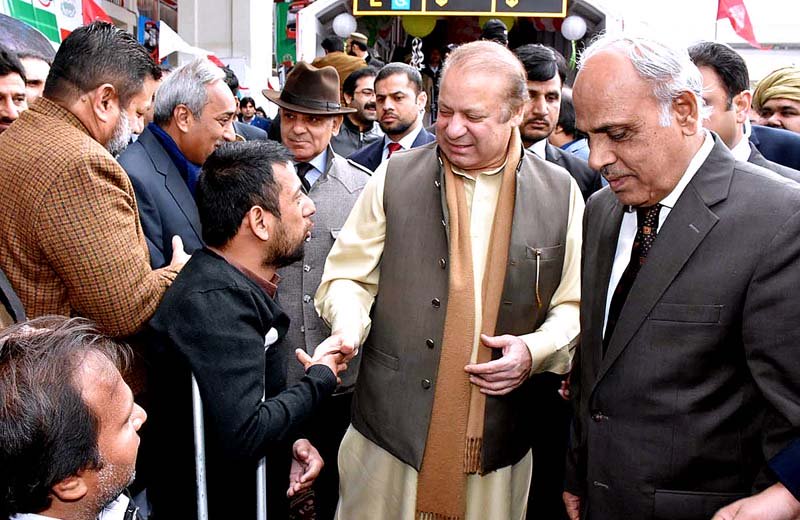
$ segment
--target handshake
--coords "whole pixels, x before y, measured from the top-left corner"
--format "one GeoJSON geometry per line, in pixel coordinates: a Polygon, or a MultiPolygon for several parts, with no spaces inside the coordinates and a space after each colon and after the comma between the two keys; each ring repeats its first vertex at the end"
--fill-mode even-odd
{"type": "Polygon", "coordinates": [[[357,353],[356,341],[342,333],[335,332],[315,348],[313,357],[309,356],[303,349],[296,349],[295,353],[298,360],[303,366],[306,371],[313,365],[323,365],[328,367],[334,374],[340,383],[339,373],[347,369],[347,362],[351,360],[357,353]]]}

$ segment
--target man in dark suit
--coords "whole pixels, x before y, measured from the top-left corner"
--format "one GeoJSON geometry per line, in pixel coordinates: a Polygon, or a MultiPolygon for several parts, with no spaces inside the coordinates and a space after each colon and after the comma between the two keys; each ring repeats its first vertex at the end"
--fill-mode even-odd
{"type": "Polygon", "coordinates": [[[685,50],[673,50],[655,41],[608,35],[585,50],[573,92],[579,127],[590,135],[592,146],[590,165],[604,174],[610,185],[590,200],[585,217],[581,313],[581,343],[573,377],[576,411],[565,498],[571,518],[657,520],[706,520],[718,509],[775,482],[767,463],[800,434],[800,358],[795,354],[800,336],[800,310],[792,289],[800,279],[800,186],[764,168],[736,160],[719,138],[701,128],[703,79],[685,50]]]}
{"type": "Polygon", "coordinates": [[[587,162],[548,143],[547,139],[554,131],[558,123],[561,100],[561,92],[566,76],[566,62],[557,52],[550,48],[539,44],[527,44],[513,50],[526,69],[530,101],[526,104],[524,121],[520,128],[524,146],[532,151],[541,158],[565,168],[576,180],[585,200],[593,193],[602,187],[600,175],[589,167],[587,162]]]}
{"type": "Polygon", "coordinates": [[[749,162],[768,169],[795,181],[800,181],[800,172],[767,160],[753,143],[745,138],[744,126],[751,108],[752,95],[749,90],[749,76],[746,63],[738,53],[726,44],[711,42],[700,42],[689,48],[690,57],[702,74],[704,87],[703,100],[711,110],[710,114],[703,122],[705,127],[716,132],[737,160],[749,162]]]}
{"type": "Polygon", "coordinates": [[[800,134],[795,133],[787,130],[757,125],[752,125],[749,140],[763,155],[766,159],[790,168],[800,171],[800,134]]]}
{"type": "Polygon", "coordinates": [[[382,68],[375,79],[376,103],[378,121],[381,129],[385,133],[384,138],[375,142],[351,155],[347,160],[351,165],[371,175],[383,163],[396,151],[414,148],[435,141],[435,136],[423,128],[422,121],[427,99],[420,72],[411,66],[400,63],[390,63],[382,68]]]}
{"type": "Polygon", "coordinates": [[[149,124],[136,142],[129,146],[118,160],[130,178],[135,192],[139,215],[148,244],[151,266],[158,269],[168,263],[172,237],[177,235],[181,237],[186,251],[190,253],[202,247],[201,227],[193,195],[201,165],[221,142],[234,140],[233,124],[236,104],[232,93],[224,81],[224,71],[206,59],[197,59],[171,73],[156,93],[153,123],[149,124]]]}

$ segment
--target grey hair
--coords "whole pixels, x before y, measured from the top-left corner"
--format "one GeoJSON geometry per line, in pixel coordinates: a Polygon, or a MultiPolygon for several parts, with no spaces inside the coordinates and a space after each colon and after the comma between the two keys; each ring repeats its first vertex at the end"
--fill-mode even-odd
{"type": "Polygon", "coordinates": [[[162,83],[155,95],[154,108],[154,122],[160,126],[164,126],[172,120],[174,108],[181,104],[185,105],[194,116],[199,117],[202,113],[204,107],[208,101],[206,86],[216,81],[225,80],[225,74],[223,70],[205,58],[198,58],[172,72],[162,83]]]}
{"type": "Polygon", "coordinates": [[[691,60],[686,48],[671,47],[661,42],[646,38],[620,34],[601,34],[582,53],[579,64],[579,70],[583,69],[591,58],[602,51],[619,50],[628,57],[639,76],[652,86],[653,94],[660,104],[659,123],[665,127],[671,124],[670,108],[673,100],[685,92],[692,94],[697,100],[700,119],[707,118],[711,109],[705,105],[702,96],[704,87],[701,73],[691,60]]]}

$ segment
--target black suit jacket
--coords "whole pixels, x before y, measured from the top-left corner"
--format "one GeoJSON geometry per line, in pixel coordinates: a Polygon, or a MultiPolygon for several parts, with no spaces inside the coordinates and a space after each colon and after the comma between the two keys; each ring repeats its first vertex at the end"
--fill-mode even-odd
{"type": "Polygon", "coordinates": [[[568,460],[568,491],[582,495],[589,519],[631,519],[708,520],[718,508],[772,481],[765,463],[800,434],[800,356],[796,355],[800,337],[800,311],[795,290],[800,281],[800,185],[759,167],[737,161],[719,140],[712,152],[683,192],[659,233],[624,305],[605,356],[601,345],[608,284],[624,209],[608,187],[591,198],[585,211],[581,315],[581,343],[573,376],[576,405],[572,453],[568,460]]]}
{"type": "Polygon", "coordinates": [[[602,188],[601,178],[599,173],[589,167],[588,162],[568,152],[566,152],[552,145],[548,142],[546,145],[545,157],[547,161],[557,164],[567,170],[576,181],[582,193],[584,200],[588,200],[591,195],[602,188]]]}
{"type": "Polygon", "coordinates": [[[752,142],[749,143],[751,152],[747,162],[757,165],[775,172],[782,176],[790,179],[796,182],[800,182],[800,171],[796,170],[768,160],[764,157],[752,142]]]}
{"type": "MultiPolygon", "coordinates": [[[[351,154],[348,158],[348,162],[371,175],[378,167],[381,163],[385,141],[385,137],[351,154]]],[[[423,127],[412,144],[412,149],[429,143],[437,138],[423,127]]]]}
{"type": "Polygon", "coordinates": [[[171,240],[174,235],[182,236],[185,251],[190,254],[202,247],[202,231],[196,204],[192,194],[174,163],[157,138],[149,129],[145,129],[137,141],[128,147],[118,159],[130,178],[135,192],[139,215],[150,253],[150,260],[152,268],[159,268],[168,264],[172,256],[171,240]]]}
{"type": "Polygon", "coordinates": [[[800,134],[786,130],[756,125],[752,125],[751,130],[750,140],[768,160],[772,161],[796,170],[800,170],[800,134]]]}

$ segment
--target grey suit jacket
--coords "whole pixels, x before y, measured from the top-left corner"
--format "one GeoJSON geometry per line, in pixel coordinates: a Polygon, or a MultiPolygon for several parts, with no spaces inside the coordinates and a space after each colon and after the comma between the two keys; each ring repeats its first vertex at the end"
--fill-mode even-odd
{"type": "MultiPolygon", "coordinates": [[[[287,372],[287,384],[292,385],[304,376],[303,367],[294,359],[294,350],[299,347],[312,356],[318,344],[330,335],[330,330],[318,315],[314,307],[313,298],[321,280],[326,258],[338,234],[369,177],[363,171],[349,165],[346,160],[337,154],[329,146],[327,171],[311,187],[309,195],[316,205],[316,213],[313,218],[314,224],[310,239],[305,245],[305,256],[303,260],[279,270],[281,278],[278,288],[278,301],[291,320],[290,327],[283,341],[290,344],[282,349],[290,357],[286,360],[287,372]]],[[[360,355],[348,364],[348,370],[342,374],[342,384],[337,392],[352,391],[358,370],[360,355]]]]}
{"type": "Polygon", "coordinates": [[[660,231],[626,301],[604,356],[602,342],[606,295],[624,208],[607,187],[591,198],[585,211],[581,316],[581,342],[573,378],[577,411],[568,466],[567,489],[582,496],[588,519],[616,520],[621,518],[687,520],[710,519],[716,509],[769,483],[764,463],[800,434],[800,326],[800,309],[796,295],[800,271],[800,186],[763,168],[736,161],[720,140],[680,197],[660,231]]]}
{"type": "Polygon", "coordinates": [[[197,208],[193,196],[174,163],[154,134],[146,128],[137,141],[128,147],[121,155],[118,160],[129,176],[135,192],[139,215],[150,253],[150,260],[152,268],[159,268],[168,264],[172,256],[171,238],[176,234],[182,238],[185,251],[190,254],[202,247],[202,232],[197,208]]]}

